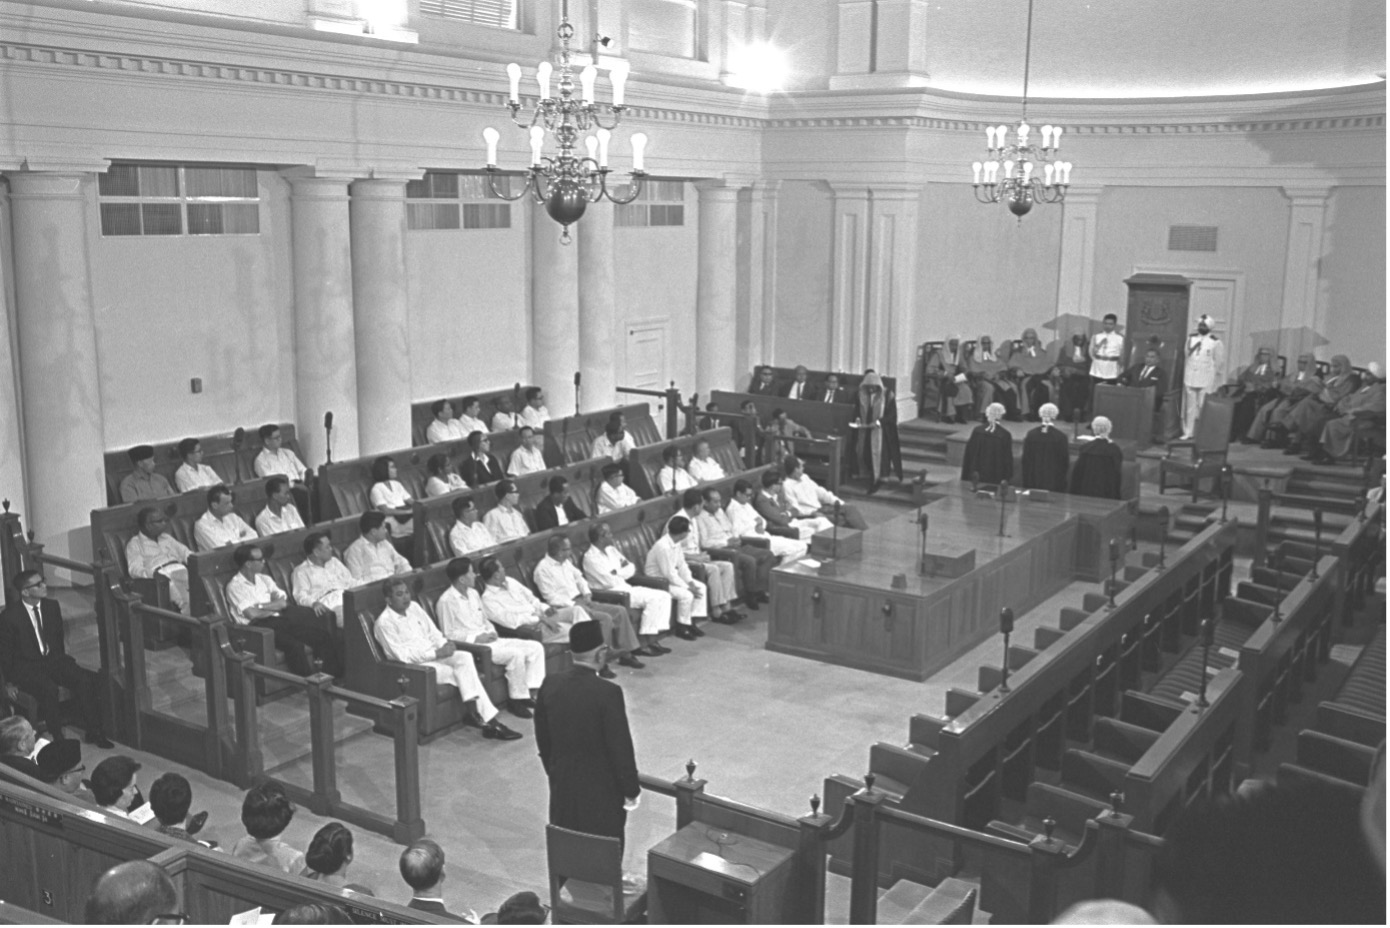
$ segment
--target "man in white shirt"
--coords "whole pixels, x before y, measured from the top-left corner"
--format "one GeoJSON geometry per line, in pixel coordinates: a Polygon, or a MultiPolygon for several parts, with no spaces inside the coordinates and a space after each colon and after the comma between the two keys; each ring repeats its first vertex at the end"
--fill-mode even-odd
{"type": "Polygon", "coordinates": [[[431,444],[455,440],[461,440],[466,438],[469,432],[455,416],[452,405],[447,399],[440,399],[431,404],[431,412],[434,418],[426,429],[426,438],[431,444]]]}
{"type": "Polygon", "coordinates": [[[727,475],[721,464],[712,457],[709,441],[700,438],[694,445],[693,456],[687,468],[691,476],[698,482],[702,483],[722,479],[727,475]]]}
{"type": "Polygon", "coordinates": [[[721,624],[733,624],[747,617],[742,613],[734,610],[731,604],[738,596],[734,564],[727,560],[715,560],[704,549],[698,526],[697,518],[702,510],[702,493],[697,489],[691,488],[682,493],[682,508],[673,518],[683,515],[688,522],[688,530],[682,545],[686,560],[694,576],[707,584],[708,608],[712,620],[721,624]]]}
{"type": "Polygon", "coordinates": [[[798,458],[791,456],[783,460],[783,469],[786,476],[782,483],[783,495],[794,516],[805,518],[823,516],[834,521],[838,514],[839,524],[862,531],[868,528],[868,524],[856,507],[845,503],[835,494],[822,487],[805,473],[804,463],[798,458]]]}
{"type": "Polygon", "coordinates": [[[696,484],[696,480],[686,468],[683,453],[679,447],[669,446],[662,451],[663,465],[656,476],[660,492],[679,495],[696,484]]]}
{"type": "Polygon", "coordinates": [[[1092,337],[1090,347],[1092,362],[1090,372],[1093,384],[1112,384],[1116,383],[1122,371],[1124,339],[1116,330],[1117,316],[1111,312],[1103,317],[1103,330],[1092,337]]]}
{"type": "Polygon", "coordinates": [[[292,494],[301,516],[309,514],[309,497],[305,479],[307,468],[293,451],[283,446],[283,439],[280,427],[273,423],[262,426],[259,430],[263,448],[253,461],[253,470],[258,477],[285,476],[290,482],[292,494]]]}
{"type": "Polygon", "coordinates": [[[718,488],[708,487],[701,494],[702,506],[695,520],[702,548],[714,559],[728,561],[735,567],[740,582],[742,603],[755,611],[760,603],[769,601],[770,571],[781,559],[768,546],[746,543],[733,529],[732,520],[722,507],[722,496],[718,488]]]}
{"type": "Polygon", "coordinates": [[[484,516],[484,524],[498,544],[529,535],[531,530],[519,508],[520,495],[514,482],[508,480],[502,480],[494,488],[499,503],[484,516]]]}
{"type": "Polygon", "coordinates": [[[546,605],[526,586],[508,575],[497,557],[486,557],[479,565],[478,572],[484,584],[481,598],[485,617],[495,626],[508,629],[519,636],[548,643],[567,642],[570,627],[577,622],[592,620],[582,607],[558,608],[546,605]]]}
{"type": "Polygon", "coordinates": [[[526,405],[521,411],[521,418],[524,424],[539,432],[544,423],[550,419],[550,414],[545,405],[544,395],[541,387],[528,387],[524,394],[526,405]]]}
{"type": "Polygon", "coordinates": [[[648,576],[667,581],[669,592],[676,604],[677,614],[676,636],[685,640],[693,640],[706,634],[695,625],[693,619],[707,617],[707,589],[705,584],[693,577],[684,555],[683,544],[690,528],[689,520],[681,514],[668,521],[665,533],[649,549],[646,557],[645,572],[648,576]]]}
{"type": "Polygon", "coordinates": [[[223,479],[209,466],[202,463],[203,453],[200,442],[194,438],[186,438],[178,443],[177,450],[183,462],[174,474],[175,485],[181,494],[193,490],[223,484],[223,479]]]}
{"type": "Polygon", "coordinates": [[[735,536],[767,539],[772,552],[785,561],[799,559],[808,553],[809,543],[799,539],[799,532],[796,538],[770,534],[765,520],[753,506],[754,491],[750,482],[740,478],[734,485],[733,498],[728,504],[725,511],[728,516],[735,536]]]}
{"type": "Polygon", "coordinates": [[[523,424],[520,414],[514,410],[511,396],[503,395],[497,398],[495,402],[497,410],[492,419],[491,432],[502,432],[519,428],[523,424]]]}
{"type": "Polygon", "coordinates": [[[572,544],[565,535],[557,534],[550,537],[547,544],[547,555],[534,568],[533,579],[541,599],[547,604],[558,608],[581,607],[603,627],[605,640],[609,642],[621,665],[636,668],[643,668],[645,664],[633,655],[635,651],[646,656],[654,656],[640,645],[627,608],[620,605],[596,602],[592,596],[592,591],[583,575],[573,562],[572,544]]]}
{"type": "Polygon", "coordinates": [[[1196,332],[1188,338],[1183,374],[1184,397],[1182,441],[1192,438],[1203,403],[1207,395],[1218,388],[1225,378],[1225,345],[1211,331],[1213,319],[1204,313],[1198,320],[1196,332]]]}
{"type": "Polygon", "coordinates": [[[288,479],[280,474],[269,479],[264,486],[268,501],[267,505],[256,517],[256,530],[262,537],[303,528],[304,523],[297,508],[294,506],[288,479]]]}
{"type": "Polygon", "coordinates": [[[232,620],[238,624],[270,628],[273,632],[276,647],[284,651],[291,671],[301,677],[314,673],[308,654],[309,649],[322,660],[323,671],[336,678],[342,676],[343,668],[340,647],[324,621],[312,608],[291,604],[284,592],[265,572],[265,561],[262,549],[255,545],[242,545],[232,555],[239,570],[228,583],[225,592],[232,620]]]}
{"type": "Polygon", "coordinates": [[[125,551],[128,573],[133,578],[149,579],[159,575],[167,578],[170,585],[170,597],[180,611],[186,612],[189,602],[189,580],[186,564],[190,551],[168,531],[168,521],[163,512],[153,507],[144,507],[137,515],[138,533],[128,541],[125,551]]]}
{"type": "Polygon", "coordinates": [[[623,466],[615,461],[604,465],[602,469],[603,483],[599,486],[597,494],[597,514],[601,515],[630,506],[638,505],[642,501],[632,489],[626,485],[623,466]]]}
{"type": "Polygon", "coordinates": [[[413,601],[408,584],[404,579],[392,577],[382,584],[387,605],[374,624],[374,636],[389,659],[408,664],[433,667],[437,682],[455,686],[464,702],[473,701],[482,724],[482,737],[493,740],[518,740],[522,735],[508,728],[497,719],[498,713],[481,683],[471,653],[459,651],[438,629],[421,606],[413,601]]]}
{"type": "Polygon", "coordinates": [[[627,592],[631,605],[641,611],[639,637],[644,646],[644,653],[652,657],[668,653],[670,649],[661,646],[656,639],[660,633],[669,630],[673,600],[669,592],[644,585],[634,585],[629,582],[636,574],[636,567],[623,554],[615,543],[612,531],[606,522],[597,522],[589,528],[590,545],[583,558],[584,574],[593,589],[627,592]]]}
{"type": "Polygon", "coordinates": [[[409,572],[412,567],[391,542],[385,514],[373,509],[363,513],[359,519],[360,537],[349,545],[344,554],[344,562],[358,585],[384,579],[392,576],[409,572]]]}
{"type": "Polygon", "coordinates": [[[458,420],[464,439],[475,431],[490,432],[488,424],[481,419],[481,401],[476,397],[469,396],[462,400],[463,411],[458,420]]]}
{"type": "Polygon", "coordinates": [[[449,540],[452,553],[459,556],[496,546],[498,542],[486,525],[480,523],[476,505],[470,496],[457,498],[452,505],[455,521],[450,531],[449,540]]]}
{"type": "Polygon", "coordinates": [[[619,413],[615,413],[605,427],[605,434],[596,438],[591,449],[591,458],[608,458],[614,461],[625,461],[629,453],[635,448],[635,444],[626,431],[619,413]]]}
{"type": "Polygon", "coordinates": [[[524,426],[520,430],[520,444],[511,455],[507,467],[507,473],[513,477],[519,477],[547,469],[542,450],[542,438],[538,427],[524,426]]]}
{"type": "Polygon", "coordinates": [[[205,551],[257,538],[257,532],[234,511],[233,495],[227,487],[218,484],[207,492],[208,509],[194,524],[194,535],[198,550],[205,551]]]}
{"type": "Polygon", "coordinates": [[[294,599],[299,605],[311,608],[321,616],[334,616],[336,626],[341,630],[344,624],[343,605],[343,592],[359,584],[344,563],[337,557],[327,533],[312,532],[304,538],[303,549],[307,558],[293,569],[291,576],[291,589],[294,599]]]}
{"type": "Polygon", "coordinates": [[[531,718],[535,693],[545,676],[546,666],[544,645],[538,641],[520,638],[499,638],[495,628],[485,617],[481,599],[476,589],[476,579],[471,560],[464,556],[450,561],[445,570],[452,584],[436,600],[436,612],[444,637],[454,642],[487,646],[494,662],[503,667],[508,683],[508,709],[519,718],[531,718]]]}
{"type": "Polygon", "coordinates": [[[762,472],[761,487],[754,499],[754,507],[770,526],[797,530],[799,539],[807,540],[815,534],[833,528],[833,523],[827,518],[817,515],[798,517],[794,514],[783,498],[780,475],[775,469],[762,472]]]}

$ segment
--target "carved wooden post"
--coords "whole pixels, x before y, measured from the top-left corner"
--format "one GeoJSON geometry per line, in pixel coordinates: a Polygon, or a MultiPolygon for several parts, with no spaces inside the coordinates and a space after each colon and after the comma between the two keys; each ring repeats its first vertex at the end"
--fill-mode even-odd
{"type": "Polygon", "coordinates": [[[1036,924],[1049,924],[1056,915],[1057,899],[1057,867],[1066,857],[1066,846],[1061,840],[1051,837],[1056,825],[1056,820],[1049,818],[1044,820],[1044,834],[1035,837],[1030,843],[1030,878],[1028,898],[1028,922],[1036,924]]]}
{"type": "Polygon", "coordinates": [[[239,788],[249,788],[257,777],[263,772],[263,760],[259,740],[255,679],[251,669],[255,656],[246,652],[236,652],[235,658],[228,658],[229,671],[235,674],[238,684],[235,695],[236,734],[240,756],[234,781],[239,788]]]}
{"type": "Polygon", "coordinates": [[[1124,899],[1126,862],[1126,833],[1132,828],[1133,816],[1118,811],[1124,795],[1118,792],[1111,795],[1111,809],[1097,816],[1096,821],[1100,825],[1096,850],[1096,880],[1094,898],[1124,899]]]}
{"type": "Polygon", "coordinates": [[[679,425],[680,395],[673,380],[665,391],[666,433],[666,439],[673,439],[679,436],[680,429],[679,425]]]}
{"type": "MultiPolygon", "coordinates": [[[[842,460],[844,440],[840,435],[832,435],[828,437],[831,444],[829,459],[829,470],[827,478],[827,488],[832,492],[838,492],[842,479],[842,460]]],[[[870,475],[871,481],[876,479],[876,475],[870,475]]]]}
{"type": "Polygon", "coordinates": [[[332,695],[327,691],[333,682],[332,677],[319,671],[306,678],[307,686],[305,692],[309,705],[314,795],[309,803],[311,810],[320,815],[331,815],[341,797],[336,785],[336,760],[332,695]]]}
{"type": "Polygon", "coordinates": [[[799,831],[798,849],[793,865],[799,874],[793,879],[800,884],[801,890],[792,901],[793,908],[784,913],[787,923],[823,924],[825,920],[826,862],[827,851],[825,833],[831,823],[831,817],[820,813],[820,797],[814,795],[810,801],[811,813],[798,819],[799,831]]]}
{"type": "Polygon", "coordinates": [[[873,789],[874,775],[870,773],[865,776],[865,789],[848,798],[847,802],[852,803],[854,828],[851,894],[849,920],[850,924],[875,924],[878,893],[879,840],[877,815],[878,807],[886,800],[886,794],[873,789]]]}
{"type": "Polygon", "coordinates": [[[1270,515],[1272,504],[1272,492],[1267,479],[1257,492],[1257,501],[1258,505],[1255,540],[1255,548],[1252,561],[1252,568],[1258,568],[1266,566],[1270,515]]]}
{"type": "Polygon", "coordinates": [[[421,814],[418,744],[418,702],[414,697],[403,695],[390,701],[395,742],[395,774],[397,804],[396,823],[393,837],[399,843],[409,843],[423,836],[426,830],[421,814]]]}
{"type": "Polygon", "coordinates": [[[696,779],[694,775],[697,768],[696,764],[692,759],[687,762],[686,769],[687,775],[685,779],[674,781],[674,786],[676,793],[676,829],[682,828],[694,821],[694,808],[695,798],[703,792],[707,781],[703,779],[696,779]]]}

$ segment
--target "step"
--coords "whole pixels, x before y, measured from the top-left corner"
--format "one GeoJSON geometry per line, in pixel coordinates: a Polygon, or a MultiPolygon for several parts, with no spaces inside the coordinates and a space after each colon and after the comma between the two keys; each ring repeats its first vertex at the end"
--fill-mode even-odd
{"type": "Polygon", "coordinates": [[[932,887],[907,880],[900,880],[880,895],[877,903],[876,924],[906,924],[909,914],[932,894],[932,887]]]}

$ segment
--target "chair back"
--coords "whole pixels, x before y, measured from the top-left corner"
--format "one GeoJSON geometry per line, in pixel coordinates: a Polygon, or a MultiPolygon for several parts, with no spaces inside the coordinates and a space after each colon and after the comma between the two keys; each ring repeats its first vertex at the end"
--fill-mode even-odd
{"type": "Polygon", "coordinates": [[[617,838],[591,835],[547,824],[546,830],[547,852],[551,905],[555,923],[620,923],[625,919],[622,879],[622,842],[617,838]],[[581,886],[571,885],[569,895],[561,895],[567,882],[585,884],[581,886]]]}
{"type": "Polygon", "coordinates": [[[1235,405],[1230,398],[1206,396],[1194,433],[1194,457],[1210,460],[1218,456],[1224,456],[1228,450],[1235,405]]]}

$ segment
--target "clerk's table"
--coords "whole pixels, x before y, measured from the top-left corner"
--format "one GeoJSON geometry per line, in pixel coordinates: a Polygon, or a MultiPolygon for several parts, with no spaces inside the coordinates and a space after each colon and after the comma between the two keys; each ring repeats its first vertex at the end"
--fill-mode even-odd
{"type": "Polygon", "coordinates": [[[648,921],[654,924],[765,924],[782,922],[794,850],[737,833],[727,832],[705,822],[692,822],[648,850],[648,921]]]}

